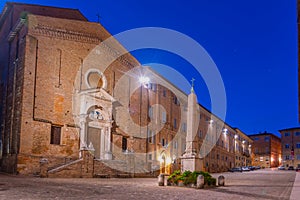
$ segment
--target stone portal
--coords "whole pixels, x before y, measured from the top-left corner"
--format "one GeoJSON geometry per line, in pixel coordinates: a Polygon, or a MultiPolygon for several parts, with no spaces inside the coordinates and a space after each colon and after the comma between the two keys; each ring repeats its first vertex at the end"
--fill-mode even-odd
{"type": "Polygon", "coordinates": [[[80,150],[87,149],[94,152],[94,158],[99,159],[111,160],[112,158],[111,145],[112,147],[111,140],[112,114],[112,104],[114,100],[105,90],[101,88],[95,89],[90,89],[78,92],[77,96],[74,100],[74,107],[76,114],[75,121],[80,127],[80,150]]]}

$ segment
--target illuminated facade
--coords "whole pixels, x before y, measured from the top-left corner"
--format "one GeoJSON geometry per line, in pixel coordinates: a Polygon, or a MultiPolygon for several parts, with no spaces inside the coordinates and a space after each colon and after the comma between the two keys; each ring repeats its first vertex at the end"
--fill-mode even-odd
{"type": "Polygon", "coordinates": [[[282,157],[282,163],[286,168],[290,166],[299,167],[300,167],[300,127],[296,127],[294,128],[284,129],[279,131],[281,134],[281,139],[282,157]]]}
{"type": "Polygon", "coordinates": [[[259,133],[261,134],[256,134],[248,136],[253,140],[253,149],[252,147],[253,153],[253,157],[252,161],[253,165],[262,167],[266,168],[277,167],[281,164],[282,157],[281,152],[281,139],[278,137],[270,133],[259,133]]]}
{"type": "MultiPolygon", "coordinates": [[[[1,170],[12,173],[29,174],[39,174],[43,172],[45,160],[47,177],[91,177],[106,174],[113,176],[126,173],[136,175],[155,175],[159,173],[168,173],[181,168],[181,157],[186,150],[187,120],[187,110],[188,106],[187,95],[163,77],[146,67],[140,67],[140,63],[129,53],[118,55],[125,50],[114,38],[109,45],[102,42],[111,36],[99,23],[89,22],[78,10],[14,3],[7,3],[0,17],[0,27],[1,121],[1,170]]],[[[251,165],[249,158],[252,140],[241,131],[232,127],[197,103],[197,116],[192,124],[199,125],[194,143],[202,163],[201,170],[212,172],[227,171],[231,167],[251,165]],[[209,150],[200,152],[204,142],[209,150]]]]}

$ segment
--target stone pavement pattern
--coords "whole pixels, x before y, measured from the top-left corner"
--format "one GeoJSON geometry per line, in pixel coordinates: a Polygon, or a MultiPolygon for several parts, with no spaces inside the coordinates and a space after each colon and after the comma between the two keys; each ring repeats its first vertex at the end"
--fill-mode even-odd
{"type": "MultiPolygon", "coordinates": [[[[118,199],[116,200],[128,199],[132,200],[143,199],[154,199],[158,200],[163,199],[232,199],[241,199],[245,200],[250,199],[289,199],[292,190],[296,172],[286,171],[280,171],[263,170],[243,173],[223,173],[226,179],[226,187],[219,187],[212,189],[198,190],[191,188],[169,187],[159,187],[157,184],[157,179],[150,178],[146,179],[92,179],[78,179],[44,178],[46,179],[15,176],[11,176],[0,174],[0,199],[50,199],[99,199],[103,200],[107,199],[111,200],[118,199]]],[[[212,176],[217,176],[220,174],[215,174],[212,176]]]]}
{"type": "Polygon", "coordinates": [[[296,176],[293,187],[290,197],[290,200],[299,200],[300,198],[300,173],[296,173],[296,176]]]}

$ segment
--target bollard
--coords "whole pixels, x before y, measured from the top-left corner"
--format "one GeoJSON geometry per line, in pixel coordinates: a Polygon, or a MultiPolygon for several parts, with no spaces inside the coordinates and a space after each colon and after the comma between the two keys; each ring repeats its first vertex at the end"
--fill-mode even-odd
{"type": "Polygon", "coordinates": [[[225,177],[222,175],[218,177],[218,186],[225,186],[225,177]]]}
{"type": "Polygon", "coordinates": [[[48,177],[48,171],[47,173],[48,169],[48,159],[44,158],[43,157],[40,161],[40,176],[41,178],[45,178],[48,177]]]}
{"type": "Polygon", "coordinates": [[[160,174],[158,177],[158,185],[160,186],[164,186],[164,174],[160,174]]]}
{"type": "Polygon", "coordinates": [[[196,187],[197,189],[201,189],[204,188],[204,179],[203,175],[199,175],[197,178],[197,183],[196,187]]]}

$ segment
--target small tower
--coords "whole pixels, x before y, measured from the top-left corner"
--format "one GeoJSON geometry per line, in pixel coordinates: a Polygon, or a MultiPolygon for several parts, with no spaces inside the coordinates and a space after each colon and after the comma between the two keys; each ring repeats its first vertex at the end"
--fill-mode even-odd
{"type": "Polygon", "coordinates": [[[191,92],[188,97],[188,101],[187,122],[187,127],[186,144],[186,148],[185,152],[181,158],[181,167],[182,165],[181,171],[183,172],[187,170],[194,171],[202,171],[203,169],[203,160],[200,159],[199,154],[199,147],[198,147],[196,139],[198,130],[197,131],[199,124],[199,107],[197,101],[197,97],[194,91],[194,79],[192,79],[192,85],[191,92]]]}

